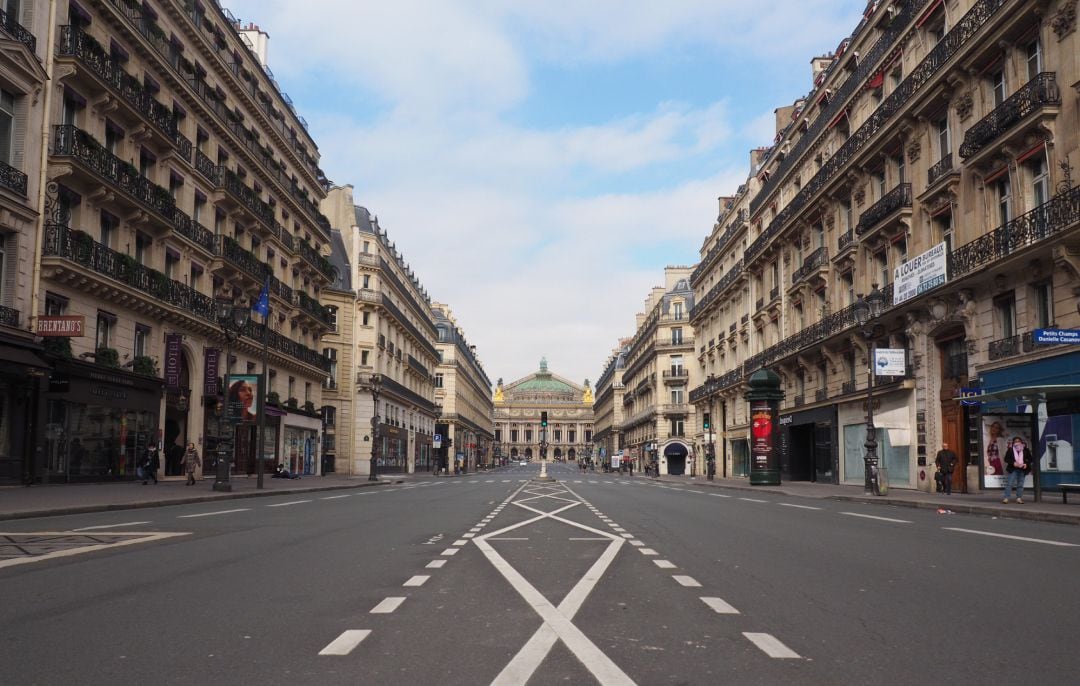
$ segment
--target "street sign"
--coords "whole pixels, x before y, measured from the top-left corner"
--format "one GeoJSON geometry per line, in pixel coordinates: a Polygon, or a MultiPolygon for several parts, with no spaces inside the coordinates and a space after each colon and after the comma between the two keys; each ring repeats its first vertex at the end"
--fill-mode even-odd
{"type": "Polygon", "coordinates": [[[903,376],[906,372],[906,349],[899,349],[879,348],[875,350],[874,369],[876,376],[903,376]]]}
{"type": "Polygon", "coordinates": [[[442,440],[442,435],[437,433],[433,435],[433,447],[437,449],[441,448],[442,440]]]}
{"type": "Polygon", "coordinates": [[[1036,344],[1080,344],[1080,330],[1058,329],[1034,329],[1033,339],[1036,344]]]}

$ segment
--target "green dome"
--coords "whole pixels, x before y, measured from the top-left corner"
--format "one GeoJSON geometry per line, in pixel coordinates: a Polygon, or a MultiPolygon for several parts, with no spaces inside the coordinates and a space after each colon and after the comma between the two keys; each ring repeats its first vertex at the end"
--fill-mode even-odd
{"type": "Polygon", "coordinates": [[[572,393],[576,392],[573,387],[563,382],[556,380],[549,375],[537,374],[535,377],[523,382],[514,388],[515,391],[547,392],[572,393]]]}

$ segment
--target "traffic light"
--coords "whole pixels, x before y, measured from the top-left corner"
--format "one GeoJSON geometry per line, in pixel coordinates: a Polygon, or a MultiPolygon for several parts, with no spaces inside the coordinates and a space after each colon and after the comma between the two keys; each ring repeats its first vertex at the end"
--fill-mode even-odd
{"type": "Polygon", "coordinates": [[[708,412],[703,412],[703,428],[706,432],[710,429],[711,423],[711,414],[708,412]]]}
{"type": "Polygon", "coordinates": [[[548,413],[545,411],[541,411],[541,417],[540,426],[546,428],[548,425],[548,413]]]}

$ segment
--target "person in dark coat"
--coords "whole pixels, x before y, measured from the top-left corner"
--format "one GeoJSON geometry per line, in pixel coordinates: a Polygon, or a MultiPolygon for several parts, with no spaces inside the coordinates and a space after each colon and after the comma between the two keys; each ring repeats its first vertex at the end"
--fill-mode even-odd
{"type": "Polygon", "coordinates": [[[1023,504],[1023,492],[1026,475],[1032,471],[1033,463],[1033,458],[1023,439],[1017,436],[1013,438],[1011,445],[1005,455],[1006,477],[1002,503],[1008,503],[1010,492],[1015,489],[1015,503],[1023,504]]]}
{"type": "Polygon", "coordinates": [[[156,447],[152,446],[148,448],[142,464],[144,480],[142,482],[145,486],[149,480],[153,480],[154,484],[157,485],[158,481],[156,474],[160,467],[160,458],[156,447]]]}
{"type": "Polygon", "coordinates": [[[956,453],[949,449],[948,442],[943,442],[942,449],[937,452],[935,459],[935,465],[940,475],[940,482],[943,492],[947,495],[951,495],[953,475],[957,460],[956,453]]]}

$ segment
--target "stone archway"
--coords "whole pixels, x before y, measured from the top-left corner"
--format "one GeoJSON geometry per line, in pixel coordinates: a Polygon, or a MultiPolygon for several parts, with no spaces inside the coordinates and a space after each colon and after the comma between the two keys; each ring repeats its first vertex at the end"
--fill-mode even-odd
{"type": "Polygon", "coordinates": [[[531,459],[533,456],[532,450],[531,448],[527,448],[525,449],[525,453],[524,455],[526,459],[531,459]]]}
{"type": "Polygon", "coordinates": [[[515,446],[515,448],[511,448],[510,455],[511,458],[517,458],[518,456],[518,450],[515,446]]]}
{"type": "Polygon", "coordinates": [[[561,448],[555,448],[553,452],[553,456],[556,461],[560,460],[562,457],[562,452],[561,448]]]}
{"type": "Polygon", "coordinates": [[[574,448],[570,448],[567,453],[567,457],[569,461],[575,461],[576,459],[576,451],[574,448]]]}
{"type": "Polygon", "coordinates": [[[666,462],[667,474],[672,475],[682,475],[686,473],[687,459],[689,453],[689,449],[684,443],[678,442],[670,442],[663,449],[663,455],[666,462]]]}

